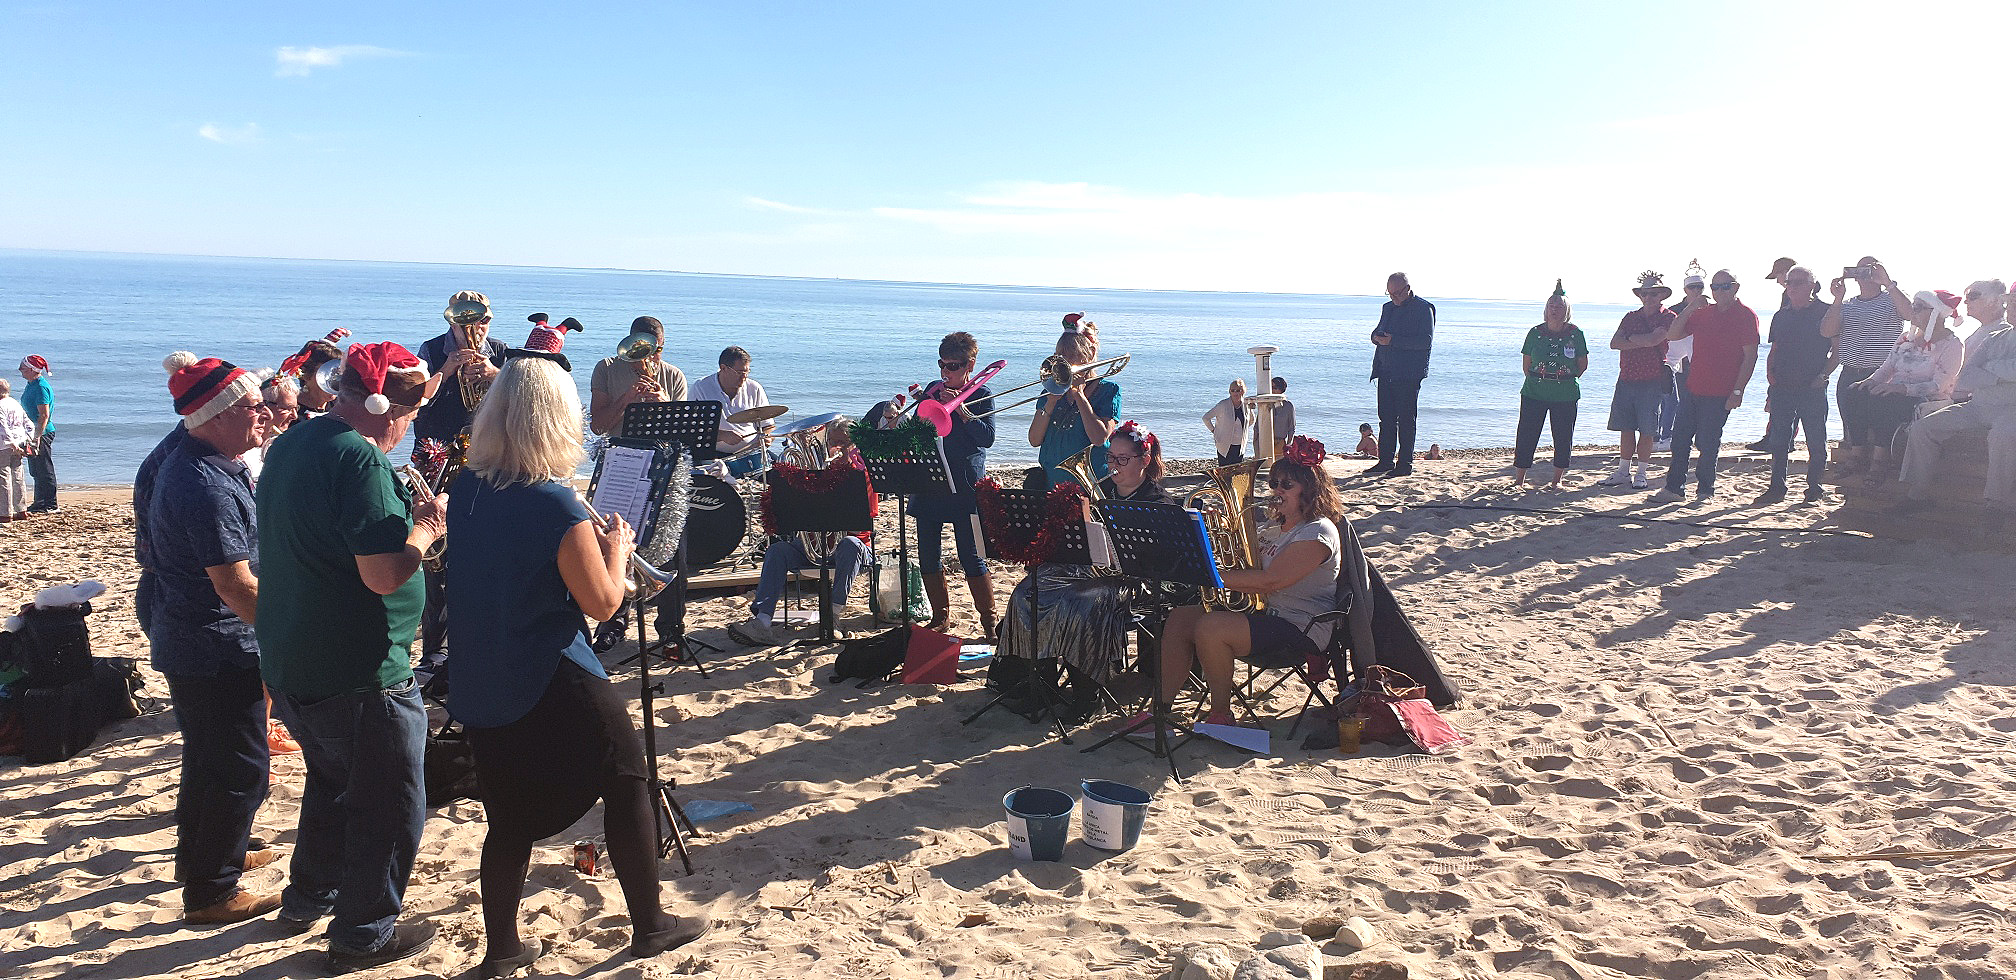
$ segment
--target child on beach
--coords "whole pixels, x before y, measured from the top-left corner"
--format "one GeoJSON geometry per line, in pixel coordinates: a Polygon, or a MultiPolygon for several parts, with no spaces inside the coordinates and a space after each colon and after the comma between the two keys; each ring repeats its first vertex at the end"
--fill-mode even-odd
{"type": "Polygon", "coordinates": [[[1378,443],[1371,423],[1362,423],[1359,427],[1360,438],[1352,455],[1356,458],[1376,458],[1378,453],[1378,443]]]}

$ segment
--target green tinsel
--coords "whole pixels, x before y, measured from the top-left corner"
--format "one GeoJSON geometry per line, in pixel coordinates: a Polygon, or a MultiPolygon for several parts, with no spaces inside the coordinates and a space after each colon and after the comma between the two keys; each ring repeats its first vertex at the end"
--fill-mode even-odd
{"type": "Polygon", "coordinates": [[[937,431],[931,424],[912,415],[899,423],[894,428],[885,430],[876,428],[872,422],[865,420],[854,423],[849,430],[850,437],[864,458],[879,460],[912,459],[937,459],[937,431]]]}

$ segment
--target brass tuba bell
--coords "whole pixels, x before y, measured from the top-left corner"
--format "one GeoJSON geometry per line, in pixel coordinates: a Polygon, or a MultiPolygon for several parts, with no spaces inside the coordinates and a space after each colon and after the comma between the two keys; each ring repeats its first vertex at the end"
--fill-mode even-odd
{"type": "MultiPolygon", "coordinates": [[[[1200,504],[1217,565],[1222,570],[1254,569],[1260,567],[1260,542],[1256,512],[1255,486],[1263,460],[1255,460],[1208,470],[1209,483],[1191,492],[1183,501],[1186,508],[1197,509],[1200,504]]],[[[1266,603],[1263,595],[1206,587],[1201,590],[1203,605],[1208,609],[1220,609],[1245,613],[1257,613],[1264,610],[1266,603]]]]}

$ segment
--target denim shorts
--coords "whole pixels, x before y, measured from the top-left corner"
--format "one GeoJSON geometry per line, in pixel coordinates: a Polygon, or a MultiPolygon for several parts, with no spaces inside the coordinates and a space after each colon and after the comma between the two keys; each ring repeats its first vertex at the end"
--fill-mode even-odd
{"type": "Polygon", "coordinates": [[[1665,392],[1665,382],[1658,380],[1645,381],[1619,381],[1616,387],[1610,409],[1607,427],[1608,431],[1648,433],[1657,432],[1660,405],[1665,392]]]}

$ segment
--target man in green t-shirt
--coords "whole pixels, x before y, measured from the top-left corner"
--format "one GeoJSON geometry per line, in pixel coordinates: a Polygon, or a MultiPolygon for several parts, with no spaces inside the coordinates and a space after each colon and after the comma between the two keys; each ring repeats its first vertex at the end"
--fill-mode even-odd
{"type": "Polygon", "coordinates": [[[422,606],[421,555],[444,531],[444,498],[412,498],[386,458],[439,383],[413,354],[395,343],[353,345],[345,356],[338,396],[329,413],[296,425],[269,445],[257,492],[261,584],[256,625],[262,672],[278,713],[301,744],[307,772],[289,884],[282,897],[281,920],[306,928],[333,912],[328,928],[330,969],[346,972],[415,956],[432,944],[435,928],[426,922],[396,925],[425,817],[422,760],[428,720],[409,663],[422,606]]]}

